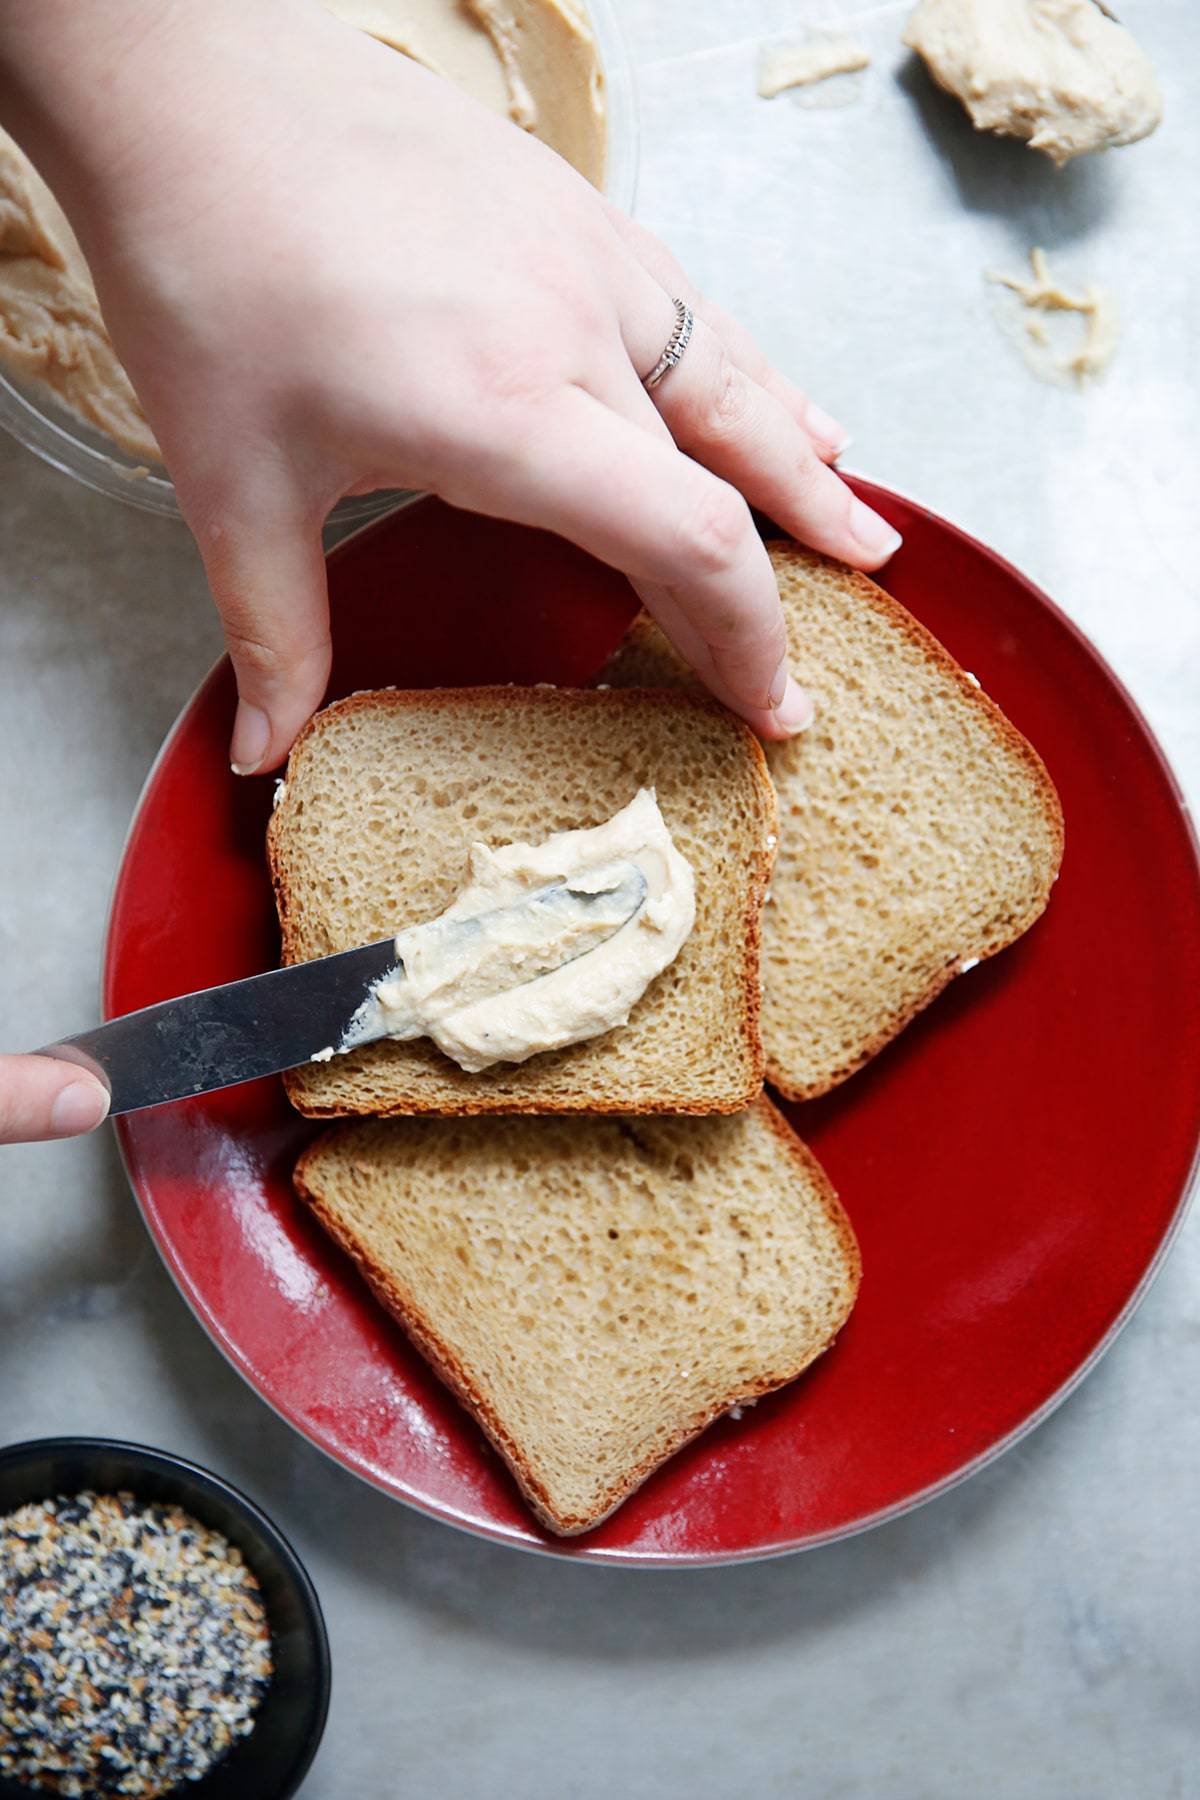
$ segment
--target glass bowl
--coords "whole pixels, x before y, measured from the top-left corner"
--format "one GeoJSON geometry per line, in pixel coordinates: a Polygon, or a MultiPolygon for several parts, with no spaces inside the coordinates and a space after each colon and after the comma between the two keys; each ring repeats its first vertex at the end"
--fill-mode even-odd
{"type": "MultiPolygon", "coordinates": [[[[0,366],[0,427],[51,466],[74,477],[88,487],[145,511],[177,518],[181,516],[173,485],[161,465],[148,468],[59,403],[49,389],[0,366]]],[[[605,77],[609,116],[605,193],[624,211],[632,211],[636,189],[638,150],[637,102],[631,62],[612,0],[587,0],[585,9],[592,24],[605,77]]],[[[361,524],[393,508],[397,499],[396,491],[380,491],[343,498],[331,512],[329,523],[337,529],[361,524]]]]}
{"type": "MultiPolygon", "coordinates": [[[[322,1614],[312,1583],[294,1550],[272,1522],[249,1500],[221,1478],[171,1453],[102,1438],[69,1437],[29,1441],[0,1450],[0,1515],[59,1494],[130,1492],[141,1502],[179,1505],[201,1523],[220,1532],[238,1548],[259,1582],[271,1630],[275,1673],[255,1716],[254,1727],[202,1779],[180,1783],[172,1792],[187,1800],[287,1800],[296,1793],[316,1754],[325,1726],[331,1687],[329,1648],[322,1614]]],[[[0,1776],[0,1800],[35,1800],[39,1790],[0,1776]]]]}

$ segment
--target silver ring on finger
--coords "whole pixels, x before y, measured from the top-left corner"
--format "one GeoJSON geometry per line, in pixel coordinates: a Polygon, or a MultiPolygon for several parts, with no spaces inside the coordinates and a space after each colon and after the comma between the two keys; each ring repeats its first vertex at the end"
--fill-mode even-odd
{"type": "Polygon", "coordinates": [[[676,297],[673,302],[675,313],[675,322],[670,336],[659,359],[649,373],[643,379],[643,385],[647,391],[652,391],[682,359],[692,335],[694,324],[694,314],[681,298],[676,297]]]}

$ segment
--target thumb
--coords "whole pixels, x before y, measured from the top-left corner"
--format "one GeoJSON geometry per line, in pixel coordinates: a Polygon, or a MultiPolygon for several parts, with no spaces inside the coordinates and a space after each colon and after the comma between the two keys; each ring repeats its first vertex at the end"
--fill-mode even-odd
{"type": "Polygon", "coordinates": [[[94,1129],[106,1116],[110,1101],[109,1093],[101,1083],[74,1063],[40,1055],[0,1055],[0,1144],[45,1140],[74,1136],[94,1129]]]}
{"type": "Polygon", "coordinates": [[[283,761],[300,729],[320,704],[328,680],[331,656],[327,583],[318,519],[297,507],[296,512],[267,515],[249,510],[211,522],[197,535],[236,678],[239,700],[229,756],[235,774],[248,775],[274,768],[283,761]]]}

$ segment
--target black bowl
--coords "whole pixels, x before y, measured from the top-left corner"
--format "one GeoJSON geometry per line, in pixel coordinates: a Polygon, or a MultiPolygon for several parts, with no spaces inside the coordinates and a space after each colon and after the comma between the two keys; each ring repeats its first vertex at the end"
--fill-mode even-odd
{"type": "MultiPolygon", "coordinates": [[[[175,1503],[240,1549],[261,1587],[273,1639],[274,1676],[256,1714],[254,1728],[203,1779],[181,1783],[177,1792],[188,1800],[286,1800],[296,1793],[315,1756],[325,1725],[331,1686],[329,1648],[323,1619],[313,1585],[293,1549],[269,1519],[244,1496],[222,1479],[171,1453],[105,1439],[63,1438],[28,1441],[0,1451],[0,1516],[28,1503],[89,1489],[101,1493],[127,1491],[143,1502],[175,1503]]],[[[37,1790],[0,1777],[0,1800],[28,1800],[37,1790]]]]}

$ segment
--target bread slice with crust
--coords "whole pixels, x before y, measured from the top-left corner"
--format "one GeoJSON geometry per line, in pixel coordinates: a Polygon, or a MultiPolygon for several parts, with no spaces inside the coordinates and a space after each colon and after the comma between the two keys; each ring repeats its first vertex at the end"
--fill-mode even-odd
{"type": "MultiPolygon", "coordinates": [[[[962,970],[1010,945],[1044,910],[1061,860],[1064,828],[1058,796],[1036,751],[937,640],[896,601],[865,576],[787,541],[768,543],[784,606],[792,668],[817,705],[810,730],[765,752],[779,803],[779,846],[763,928],[763,1033],[769,1080],[789,1099],[813,1098],[846,1079],[886,1044],[962,970]]],[[[615,686],[692,688],[697,680],[651,621],[642,614],[597,680],[615,686]]]]}
{"type": "Polygon", "coordinates": [[[362,694],[332,705],[313,719],[295,744],[267,836],[281,927],[283,962],[290,964],[370,942],[441,913],[463,883],[471,843],[538,842],[563,829],[601,824],[646,787],[655,788],[664,820],[695,874],[697,920],[676,961],[652,983],[625,1026],[583,1044],[468,1075],[426,1041],[378,1043],[285,1077],[291,1102],[307,1116],[503,1112],[721,1112],[744,1107],[762,1090],[763,1066],[759,1029],[761,909],[773,853],[776,806],[760,748],[751,731],[714,704],[682,694],[620,694],[508,687],[362,694]]]}
{"type": "Polygon", "coordinates": [[[852,1310],[861,1271],[855,1236],[823,1170],[773,1107],[762,1099],[742,1114],[712,1118],[424,1119],[359,1122],[325,1131],[303,1154],[295,1172],[296,1189],[328,1232],[353,1257],[374,1292],[484,1428],[542,1523],[561,1535],[586,1531],[612,1512],[661,1462],[731,1406],[790,1382],[828,1347],[852,1310]]]}

